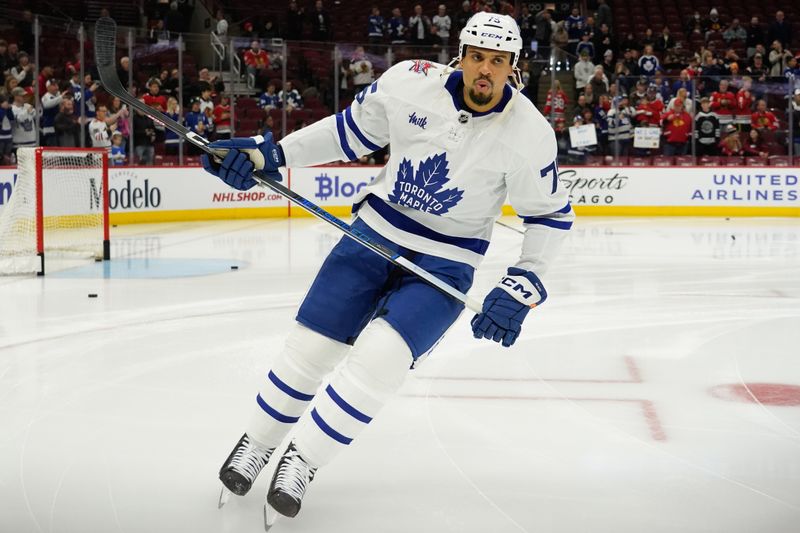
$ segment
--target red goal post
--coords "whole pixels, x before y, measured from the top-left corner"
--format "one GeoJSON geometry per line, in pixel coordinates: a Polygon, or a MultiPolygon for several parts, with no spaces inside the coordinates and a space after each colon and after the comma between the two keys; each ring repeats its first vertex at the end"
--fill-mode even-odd
{"type": "Polygon", "coordinates": [[[106,149],[49,147],[20,147],[17,152],[18,172],[11,199],[0,215],[0,274],[19,274],[35,272],[42,276],[45,271],[45,257],[60,257],[72,259],[89,258],[108,261],[110,254],[108,191],[108,153],[106,149]]]}

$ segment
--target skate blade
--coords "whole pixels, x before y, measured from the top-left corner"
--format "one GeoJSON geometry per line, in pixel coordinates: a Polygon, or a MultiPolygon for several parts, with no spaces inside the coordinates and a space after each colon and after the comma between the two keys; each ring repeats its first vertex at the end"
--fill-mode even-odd
{"type": "Polygon", "coordinates": [[[223,487],[221,490],[218,503],[218,509],[220,509],[228,502],[231,495],[230,491],[223,487]]]}
{"type": "Polygon", "coordinates": [[[265,503],[264,508],[264,513],[265,531],[269,531],[273,527],[275,523],[278,519],[280,515],[276,510],[272,508],[269,504],[265,503]]]}

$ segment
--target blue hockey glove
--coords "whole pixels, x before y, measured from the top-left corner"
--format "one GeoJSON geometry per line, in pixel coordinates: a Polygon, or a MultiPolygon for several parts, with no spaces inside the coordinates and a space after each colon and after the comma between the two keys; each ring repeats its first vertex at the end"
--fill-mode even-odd
{"type": "Polygon", "coordinates": [[[503,346],[509,347],[514,343],[520,332],[522,323],[530,310],[546,300],[547,294],[540,279],[532,272],[514,267],[509,267],[507,274],[485,298],[481,313],[476,315],[471,322],[472,327],[475,338],[486,338],[497,342],[501,342],[503,346]]]}
{"type": "Polygon", "coordinates": [[[263,169],[273,180],[282,181],[278,168],[285,165],[285,158],[281,147],[273,142],[271,132],[264,137],[260,136],[217,141],[210,144],[209,148],[216,149],[229,150],[221,163],[213,162],[205,153],[202,157],[202,163],[205,170],[221,179],[230,186],[239,190],[247,190],[253,187],[256,183],[252,176],[253,169],[263,169]]]}

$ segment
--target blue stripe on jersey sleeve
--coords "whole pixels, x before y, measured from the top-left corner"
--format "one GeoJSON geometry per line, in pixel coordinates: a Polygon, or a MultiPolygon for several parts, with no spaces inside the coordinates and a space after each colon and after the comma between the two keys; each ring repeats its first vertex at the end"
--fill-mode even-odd
{"type": "Polygon", "coordinates": [[[345,125],[344,124],[344,119],[341,113],[337,113],[335,116],[337,129],[340,145],[342,149],[348,160],[353,161],[357,159],[356,155],[350,147],[346,137],[345,125]]]}
{"type": "Polygon", "coordinates": [[[535,224],[542,225],[553,228],[558,229],[567,230],[571,229],[573,222],[571,221],[563,221],[549,218],[535,217],[523,217],[523,224],[535,224]]]}
{"type": "Polygon", "coordinates": [[[570,212],[572,208],[570,203],[568,202],[563,208],[557,211],[557,213],[560,213],[565,214],[570,212]]]}
{"type": "Polygon", "coordinates": [[[435,231],[414,220],[398,211],[381,199],[374,195],[369,195],[366,201],[370,207],[376,211],[381,217],[400,230],[417,235],[424,238],[452,245],[472,251],[484,256],[489,245],[489,241],[481,239],[452,236],[443,234],[435,231]]]}
{"type": "Polygon", "coordinates": [[[381,149],[381,147],[372,142],[361,132],[352,116],[351,107],[347,107],[345,111],[345,117],[347,124],[362,144],[366,147],[373,151],[377,151],[381,149]]]}

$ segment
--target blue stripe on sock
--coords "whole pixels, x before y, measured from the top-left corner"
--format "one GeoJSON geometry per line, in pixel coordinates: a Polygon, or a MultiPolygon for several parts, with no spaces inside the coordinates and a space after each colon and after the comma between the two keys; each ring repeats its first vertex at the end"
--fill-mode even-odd
{"type": "Polygon", "coordinates": [[[291,417],[280,413],[267,404],[259,394],[257,396],[257,402],[261,409],[268,414],[280,422],[289,424],[296,423],[299,419],[299,417],[291,417]]]}
{"type": "Polygon", "coordinates": [[[357,420],[367,424],[371,422],[372,418],[364,414],[349,404],[333,389],[331,385],[327,386],[326,391],[336,404],[344,411],[357,420]]]}
{"type": "Polygon", "coordinates": [[[291,397],[298,400],[305,401],[309,401],[313,399],[314,395],[305,394],[293,388],[284,382],[270,370],[268,376],[269,380],[279,389],[291,397]]]}
{"type": "Polygon", "coordinates": [[[345,445],[349,445],[353,440],[339,433],[328,425],[321,417],[317,411],[315,407],[311,413],[313,419],[324,433],[335,440],[345,445]]]}

